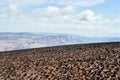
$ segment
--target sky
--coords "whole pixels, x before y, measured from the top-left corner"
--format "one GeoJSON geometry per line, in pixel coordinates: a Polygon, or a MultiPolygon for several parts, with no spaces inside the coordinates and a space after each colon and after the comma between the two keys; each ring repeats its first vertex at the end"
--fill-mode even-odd
{"type": "Polygon", "coordinates": [[[0,32],[38,32],[57,33],[64,33],[77,34],[82,36],[95,37],[120,37],[120,0],[0,0],[0,32]]]}

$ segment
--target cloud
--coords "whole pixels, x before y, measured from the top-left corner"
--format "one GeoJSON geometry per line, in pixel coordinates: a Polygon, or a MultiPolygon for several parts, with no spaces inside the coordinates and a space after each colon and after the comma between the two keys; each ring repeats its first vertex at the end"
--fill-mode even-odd
{"type": "Polygon", "coordinates": [[[6,5],[13,4],[19,6],[27,6],[34,5],[45,4],[45,1],[43,0],[39,0],[33,1],[35,0],[0,0],[0,5],[6,5]]]}
{"type": "Polygon", "coordinates": [[[74,6],[79,6],[84,7],[91,6],[102,3],[106,0],[56,0],[58,1],[54,0],[53,1],[57,4],[65,5],[74,6]]]}
{"type": "Polygon", "coordinates": [[[79,14],[77,14],[77,18],[78,17],[80,21],[98,21],[103,20],[103,19],[102,15],[94,15],[96,14],[92,11],[90,10],[86,10],[84,11],[79,14]]]}
{"type": "Polygon", "coordinates": [[[105,18],[103,15],[94,13],[95,12],[89,9],[81,11],[83,10],[80,10],[78,11],[77,7],[73,5],[81,6],[82,7],[91,6],[104,2],[104,0],[94,0],[90,1],[86,0],[68,0],[64,1],[65,3],[61,2],[64,0],[57,0],[56,2],[53,0],[45,2],[46,0],[45,1],[41,0],[33,1],[35,0],[0,0],[0,31],[15,31],[15,32],[19,31],[36,32],[53,32],[68,33],[79,34],[85,36],[119,36],[120,34],[119,30],[120,30],[119,25],[120,27],[120,19],[113,19],[105,18]],[[52,6],[50,5],[53,4],[54,6],[52,6]],[[58,5],[59,3],[59,6],[55,6],[56,5],[58,5]],[[23,9],[26,8],[27,8],[27,10],[23,9]],[[35,6],[38,5],[37,7],[35,6]],[[41,6],[42,4],[42,8],[41,6]]]}
{"type": "MultiPolygon", "coordinates": [[[[113,19],[113,20],[105,18],[105,17],[99,14],[94,13],[92,10],[86,10],[79,12],[77,12],[75,7],[71,6],[62,7],[62,8],[57,7],[53,6],[48,6],[48,7],[41,9],[33,10],[33,14],[37,16],[37,17],[36,21],[37,20],[36,24],[38,24],[35,26],[39,26],[39,22],[41,22],[40,24],[44,25],[45,26],[49,26],[49,31],[52,32],[57,32],[70,33],[79,34],[85,36],[94,36],[98,37],[99,34],[99,37],[108,36],[118,36],[119,33],[120,35],[120,32],[118,31],[120,28],[119,29],[120,24],[118,23],[120,23],[120,19],[113,19]],[[40,19],[42,18],[46,19],[44,20],[40,19]],[[68,13],[67,10],[71,12],[68,13]],[[41,17],[41,14],[44,14],[44,16],[42,15],[41,17]],[[43,10],[45,11],[40,11],[43,10]],[[70,13],[73,12],[75,13],[70,13]],[[46,13],[48,14],[45,14],[46,13]]],[[[46,27],[42,27],[42,31],[47,31],[44,28],[48,29],[46,27]]]]}
{"type": "Polygon", "coordinates": [[[16,5],[10,4],[5,7],[3,8],[0,8],[0,13],[3,14],[8,14],[9,16],[19,14],[20,13],[20,9],[18,9],[16,5]]]}
{"type": "MultiPolygon", "coordinates": [[[[8,29],[9,31],[12,27],[10,26],[14,26],[14,23],[15,25],[17,20],[18,22],[21,16],[26,15],[27,14],[23,14],[23,13],[22,9],[18,8],[16,5],[10,4],[4,7],[5,8],[0,8],[0,24],[1,26],[0,27],[1,31],[4,31],[8,29]]],[[[20,21],[18,25],[20,24],[20,23],[22,24],[26,24],[25,23],[21,23],[21,21],[20,21]]],[[[27,16],[25,16],[24,20],[26,17],[27,16]]],[[[15,29],[17,28],[12,28],[15,29]]],[[[16,26],[17,26],[17,25],[16,25],[16,26]]]]}
{"type": "Polygon", "coordinates": [[[71,14],[75,13],[76,10],[75,9],[73,6],[67,6],[63,8],[62,11],[64,14],[71,14]]]}
{"type": "Polygon", "coordinates": [[[56,7],[52,6],[54,7],[51,6],[49,6],[45,8],[40,9],[42,8],[39,8],[32,11],[33,15],[34,14],[39,18],[45,18],[49,19],[55,17],[57,17],[59,15],[60,9],[61,8],[56,7]]]}
{"type": "Polygon", "coordinates": [[[76,10],[76,8],[72,6],[68,6],[60,8],[58,7],[53,6],[49,6],[45,8],[40,9],[42,8],[39,8],[32,11],[34,13],[32,14],[36,16],[36,18],[40,20],[41,19],[45,19],[43,20],[49,21],[54,23],[58,22],[62,23],[60,22],[65,23],[77,23],[77,24],[82,22],[86,22],[84,21],[89,22],[98,22],[96,21],[100,22],[98,21],[103,21],[103,16],[101,15],[96,15],[93,11],[89,10],[85,10],[81,12],[78,13],[76,10]]]}
{"type": "Polygon", "coordinates": [[[39,8],[32,11],[33,15],[34,15],[38,18],[43,19],[43,18],[48,20],[52,20],[50,21],[55,20],[56,22],[56,19],[59,23],[59,21],[64,19],[68,19],[74,15],[75,13],[75,8],[71,6],[68,6],[61,8],[53,6],[49,6],[45,8],[40,9],[42,8],[39,8]]]}
{"type": "Polygon", "coordinates": [[[17,5],[20,6],[26,6],[30,5],[28,6],[33,5],[40,5],[43,4],[41,5],[52,4],[62,5],[69,6],[77,6],[84,7],[91,6],[102,3],[106,0],[0,0],[0,5],[5,5],[10,3],[11,4],[17,5]]]}

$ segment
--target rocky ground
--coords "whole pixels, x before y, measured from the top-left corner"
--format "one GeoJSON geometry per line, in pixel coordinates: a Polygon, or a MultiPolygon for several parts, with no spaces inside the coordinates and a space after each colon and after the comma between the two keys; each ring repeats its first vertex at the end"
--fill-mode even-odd
{"type": "Polygon", "coordinates": [[[62,46],[54,47],[40,48],[32,49],[16,51],[5,52],[1,52],[0,55],[0,80],[120,80],[120,43],[118,42],[114,43],[109,43],[89,44],[74,45],[62,46]]]}

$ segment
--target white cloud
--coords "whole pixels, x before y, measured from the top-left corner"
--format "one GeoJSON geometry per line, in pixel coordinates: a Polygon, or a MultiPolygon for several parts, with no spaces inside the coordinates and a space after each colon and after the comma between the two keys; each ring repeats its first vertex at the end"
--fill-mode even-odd
{"type": "Polygon", "coordinates": [[[103,17],[100,15],[95,15],[95,13],[94,12],[90,10],[86,10],[80,13],[76,12],[76,9],[75,8],[71,6],[67,6],[62,8],[51,6],[49,6],[45,8],[40,9],[42,8],[39,9],[39,8],[32,11],[34,15],[35,15],[37,19],[43,19],[47,21],[53,22],[53,23],[57,22],[70,23],[77,23],[86,22],[84,21],[89,22],[91,21],[92,22],[103,21],[103,17]]]}
{"type": "Polygon", "coordinates": [[[71,14],[75,13],[75,8],[72,6],[67,6],[63,8],[62,11],[64,14],[71,14]]]}
{"type": "Polygon", "coordinates": [[[28,12],[26,11],[25,10],[23,14],[23,7],[27,8],[34,5],[47,4],[49,4],[49,1],[46,3],[45,1],[41,0],[33,1],[35,0],[9,0],[10,3],[5,3],[5,0],[0,1],[1,2],[0,4],[5,5],[4,7],[0,7],[0,31],[19,31],[44,32],[58,32],[78,34],[85,36],[112,36],[119,36],[120,34],[119,29],[120,31],[120,19],[113,19],[113,20],[105,18],[105,17],[99,14],[94,13],[92,10],[86,10],[79,12],[74,5],[85,7],[86,6],[90,6],[98,4],[104,2],[104,0],[94,0],[90,1],[86,0],[64,0],[65,3],[62,3],[63,0],[57,0],[56,2],[52,1],[50,3],[53,3],[61,5],[66,5],[64,6],[59,7],[57,6],[44,6],[44,8],[40,8],[42,7],[36,9],[36,7],[32,12],[31,10],[33,9],[29,8],[28,12]]]}
{"type": "Polygon", "coordinates": [[[57,0],[52,0],[54,3],[63,5],[74,6],[81,6],[82,7],[91,6],[102,3],[106,0],[59,0],[55,1],[57,0]]]}
{"type": "Polygon", "coordinates": [[[77,18],[78,17],[80,21],[98,21],[103,20],[103,19],[102,15],[95,15],[93,11],[89,10],[86,10],[84,11],[79,14],[77,14],[77,18]]]}
{"type": "MultiPolygon", "coordinates": [[[[99,37],[108,36],[118,36],[119,33],[120,35],[119,29],[120,31],[119,25],[120,27],[120,19],[115,19],[111,20],[103,17],[102,15],[96,14],[91,10],[85,10],[79,13],[77,12],[76,11],[74,7],[71,7],[70,11],[74,11],[74,13],[70,14],[66,13],[64,14],[62,13],[66,10],[63,9],[67,9],[70,10],[67,8],[70,8],[68,5],[67,7],[59,8],[57,7],[51,8],[56,10],[58,15],[56,16],[58,17],[55,17],[56,13],[48,14],[47,14],[43,16],[47,19],[45,20],[41,20],[41,16],[40,16],[37,16],[38,19],[37,20],[36,26],[39,26],[39,22],[43,22],[40,24],[47,24],[43,26],[48,26],[49,26],[50,33],[51,32],[58,32],[69,33],[73,33],[82,35],[87,36],[98,36],[99,34],[99,37]],[[50,17],[47,16],[50,15],[50,17]]],[[[43,13],[49,13],[49,9],[47,6],[47,10],[46,7],[44,12],[43,10],[43,13]]],[[[42,12],[39,8],[40,11],[39,11],[35,13],[39,13],[39,15],[43,14],[42,13],[42,12]]],[[[46,27],[43,28],[43,31],[46,31],[44,28],[46,28],[46,27]]]]}
{"type": "Polygon", "coordinates": [[[0,5],[6,5],[13,4],[19,6],[27,6],[34,5],[45,4],[46,3],[45,0],[35,0],[37,1],[33,0],[0,0],[0,5]]]}
{"type": "Polygon", "coordinates": [[[16,8],[16,5],[9,5],[9,8],[13,10],[16,10],[17,6],[16,8]]]}
{"type": "Polygon", "coordinates": [[[19,14],[20,13],[20,9],[18,9],[16,5],[10,4],[5,7],[3,8],[0,8],[0,13],[3,14],[8,14],[9,16],[19,14]]]}
{"type": "Polygon", "coordinates": [[[47,7],[42,9],[40,8],[36,9],[32,11],[34,15],[35,14],[37,17],[51,19],[49,18],[57,17],[58,16],[60,12],[60,8],[56,7],[52,6],[54,7],[51,6],[49,6],[47,7]]]}
{"type": "Polygon", "coordinates": [[[42,5],[47,4],[52,4],[50,3],[55,4],[61,5],[72,6],[81,6],[82,7],[91,6],[102,3],[106,0],[0,0],[0,5],[5,5],[11,3],[9,4],[19,5],[17,6],[22,6],[35,5],[39,5],[44,4],[42,5]]]}
{"type": "Polygon", "coordinates": [[[39,8],[32,11],[35,16],[36,14],[37,18],[44,18],[45,20],[45,17],[48,21],[49,19],[52,20],[57,20],[58,21],[62,19],[70,19],[68,18],[73,17],[74,12],[75,14],[75,9],[71,6],[69,6],[62,8],[57,7],[53,6],[49,6],[45,8],[40,9],[42,8],[39,8]]]}

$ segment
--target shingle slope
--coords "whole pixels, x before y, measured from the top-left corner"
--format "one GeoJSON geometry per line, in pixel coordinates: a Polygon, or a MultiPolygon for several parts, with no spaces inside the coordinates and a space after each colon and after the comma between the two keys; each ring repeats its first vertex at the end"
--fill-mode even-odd
{"type": "Polygon", "coordinates": [[[110,43],[105,43],[85,44],[70,45],[64,46],[58,46],[42,48],[31,49],[14,51],[5,52],[1,52],[0,55],[0,80],[120,80],[120,43],[118,42],[114,42],[110,43]]]}

